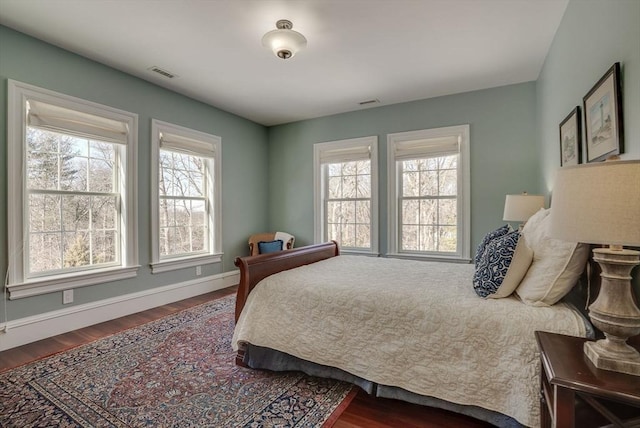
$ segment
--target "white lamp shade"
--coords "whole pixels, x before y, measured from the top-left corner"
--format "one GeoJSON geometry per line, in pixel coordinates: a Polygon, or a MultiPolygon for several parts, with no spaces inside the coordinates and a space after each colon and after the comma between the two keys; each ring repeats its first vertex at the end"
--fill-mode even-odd
{"type": "Polygon", "coordinates": [[[534,214],[539,210],[544,207],[544,196],[540,195],[531,195],[524,193],[522,194],[506,195],[503,217],[503,221],[525,222],[534,214]]]}
{"type": "Polygon", "coordinates": [[[553,237],[569,241],[593,244],[630,246],[635,247],[640,246],[640,159],[630,161],[612,161],[563,167],[558,170],[553,190],[550,216],[551,224],[551,233],[553,237]]]}
{"type": "Polygon", "coordinates": [[[306,38],[302,34],[290,29],[279,29],[268,32],[262,37],[262,45],[273,51],[275,55],[281,58],[286,59],[293,57],[298,51],[306,46],[307,42],[306,38]]]}

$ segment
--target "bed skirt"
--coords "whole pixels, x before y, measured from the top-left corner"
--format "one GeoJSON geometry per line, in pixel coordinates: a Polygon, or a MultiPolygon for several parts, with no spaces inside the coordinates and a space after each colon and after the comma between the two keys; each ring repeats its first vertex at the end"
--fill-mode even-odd
{"type": "Polygon", "coordinates": [[[416,394],[397,387],[382,385],[377,384],[339,369],[310,362],[282,352],[258,346],[247,344],[245,350],[243,362],[248,366],[255,369],[263,369],[275,371],[300,371],[312,376],[325,377],[352,383],[360,387],[367,393],[378,397],[396,399],[416,404],[443,409],[468,416],[488,422],[500,428],[520,428],[524,426],[512,418],[503,414],[474,406],[462,405],[445,401],[437,398],[416,394]]]}

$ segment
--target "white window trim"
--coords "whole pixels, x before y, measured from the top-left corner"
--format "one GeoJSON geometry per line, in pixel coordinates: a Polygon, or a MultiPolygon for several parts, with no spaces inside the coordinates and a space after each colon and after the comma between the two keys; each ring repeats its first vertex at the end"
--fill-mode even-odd
{"type": "Polygon", "coordinates": [[[56,291],[108,282],[137,276],[138,265],[137,168],[137,151],[138,115],[132,113],[9,79],[8,84],[8,120],[7,124],[8,168],[8,201],[12,202],[8,207],[8,246],[9,250],[8,271],[8,289],[10,299],[50,293],[56,291]],[[27,212],[24,210],[26,178],[25,153],[26,147],[26,110],[25,105],[28,100],[40,101],[45,103],[109,118],[126,123],[128,128],[125,156],[121,159],[125,185],[121,211],[121,266],[92,269],[85,272],[55,274],[31,279],[26,277],[24,257],[27,212]]]}
{"type": "Polygon", "coordinates": [[[387,135],[387,173],[388,205],[388,252],[386,256],[413,259],[425,259],[466,262],[470,262],[470,197],[471,193],[470,184],[470,141],[469,124],[462,125],[397,133],[387,135]],[[396,144],[408,141],[446,137],[458,134],[460,145],[460,155],[458,171],[458,212],[462,212],[462,216],[458,216],[458,232],[462,239],[460,250],[455,254],[450,255],[412,252],[400,252],[398,242],[399,237],[398,200],[399,185],[398,172],[394,153],[396,144]]]}
{"type": "Polygon", "coordinates": [[[159,273],[207,264],[222,262],[222,249],[221,234],[222,230],[221,213],[221,173],[222,145],[220,137],[158,120],[152,118],[151,125],[151,226],[152,260],[150,264],[153,273],[159,273]],[[192,255],[160,258],[159,221],[159,165],[160,135],[164,132],[192,140],[206,143],[211,145],[215,154],[213,161],[213,185],[209,184],[207,188],[208,193],[207,198],[209,202],[214,207],[209,207],[208,227],[213,237],[209,242],[209,251],[192,255]]]}
{"type": "Polygon", "coordinates": [[[367,147],[370,151],[371,173],[371,250],[340,249],[341,253],[350,254],[378,255],[379,240],[378,235],[379,226],[378,219],[378,151],[377,146],[378,140],[377,136],[364,137],[349,139],[328,142],[316,143],[313,148],[314,152],[313,168],[314,180],[314,243],[320,243],[326,240],[324,204],[322,199],[324,194],[322,172],[321,156],[323,152],[339,149],[343,149],[363,147],[367,147]]]}

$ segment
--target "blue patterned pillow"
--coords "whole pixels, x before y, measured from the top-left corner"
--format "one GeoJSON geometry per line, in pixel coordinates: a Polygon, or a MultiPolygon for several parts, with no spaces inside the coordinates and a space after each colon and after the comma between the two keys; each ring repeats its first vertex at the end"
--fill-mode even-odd
{"type": "Polygon", "coordinates": [[[501,236],[505,235],[511,231],[510,225],[506,224],[505,225],[493,231],[486,234],[480,244],[478,245],[474,259],[475,264],[477,265],[481,258],[488,244],[494,239],[501,236]]]}
{"type": "Polygon", "coordinates": [[[496,292],[499,288],[507,274],[510,265],[520,236],[520,232],[514,231],[494,239],[487,245],[483,254],[476,266],[473,282],[474,289],[479,296],[486,297],[496,292]]]}
{"type": "Polygon", "coordinates": [[[278,251],[282,251],[283,247],[283,240],[274,240],[272,241],[262,241],[258,242],[258,246],[259,254],[264,254],[278,251]]]}

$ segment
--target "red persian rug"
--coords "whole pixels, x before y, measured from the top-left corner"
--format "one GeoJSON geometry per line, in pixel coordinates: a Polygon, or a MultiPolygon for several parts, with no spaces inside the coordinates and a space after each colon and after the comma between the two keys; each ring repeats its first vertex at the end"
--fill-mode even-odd
{"type": "Polygon", "coordinates": [[[7,427],[311,427],[329,427],[355,394],[354,386],[347,383],[311,377],[297,372],[276,373],[236,367],[230,343],[234,325],[233,316],[234,296],[227,296],[71,350],[4,372],[0,374],[0,426],[7,427]]]}

